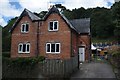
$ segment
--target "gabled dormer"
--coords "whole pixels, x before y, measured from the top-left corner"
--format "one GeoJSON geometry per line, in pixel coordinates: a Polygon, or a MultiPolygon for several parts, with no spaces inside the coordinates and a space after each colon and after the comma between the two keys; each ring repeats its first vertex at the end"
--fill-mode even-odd
{"type": "MultiPolygon", "coordinates": [[[[21,20],[22,18],[26,16],[33,22],[41,20],[41,18],[40,18],[34,14],[30,11],[26,9],[24,9],[24,10],[21,14],[13,25],[10,31],[12,34],[12,32],[21,20]]],[[[21,33],[28,33],[29,31],[29,22],[27,21],[23,21],[21,24],[21,31],[20,29],[21,33]]]]}
{"type": "MultiPolygon", "coordinates": [[[[55,7],[57,6],[52,6],[49,10],[47,14],[44,16],[43,21],[49,20],[47,19],[51,16],[49,15],[55,14],[59,14],[57,15],[67,24],[67,28],[68,27],[76,32],[78,31],[74,28],[76,27],[73,27],[67,18],[55,7]]],[[[48,31],[53,32],[59,31],[60,22],[56,19],[53,19],[56,18],[58,16],[54,15],[54,18],[52,16],[52,18],[48,23],[48,31]]]]}

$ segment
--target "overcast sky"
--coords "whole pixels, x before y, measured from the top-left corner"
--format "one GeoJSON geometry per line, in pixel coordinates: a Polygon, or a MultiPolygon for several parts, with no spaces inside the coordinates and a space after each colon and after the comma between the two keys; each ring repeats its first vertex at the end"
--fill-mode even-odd
{"type": "Polygon", "coordinates": [[[25,8],[26,8],[31,11],[34,12],[39,12],[44,10],[47,11],[49,7],[50,4],[61,4],[67,8],[67,9],[71,9],[71,10],[75,8],[77,8],[84,7],[85,9],[89,8],[98,7],[104,7],[109,8],[113,5],[114,1],[115,0],[0,0],[0,25],[5,26],[10,19],[20,15],[21,13],[24,9],[25,8]]]}

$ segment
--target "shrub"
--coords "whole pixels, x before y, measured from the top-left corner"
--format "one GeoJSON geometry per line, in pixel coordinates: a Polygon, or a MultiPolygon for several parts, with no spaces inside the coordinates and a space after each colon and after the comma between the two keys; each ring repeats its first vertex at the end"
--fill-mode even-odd
{"type": "Polygon", "coordinates": [[[115,57],[120,57],[120,51],[116,51],[112,53],[112,56],[115,57]]]}
{"type": "Polygon", "coordinates": [[[18,66],[22,67],[29,66],[33,66],[39,62],[42,62],[45,58],[42,56],[38,56],[40,57],[29,58],[31,57],[25,58],[20,57],[22,58],[11,58],[3,57],[3,61],[2,59],[3,63],[6,63],[10,65],[18,66]]]}
{"type": "Polygon", "coordinates": [[[2,52],[2,57],[10,57],[10,52],[2,52]]]}

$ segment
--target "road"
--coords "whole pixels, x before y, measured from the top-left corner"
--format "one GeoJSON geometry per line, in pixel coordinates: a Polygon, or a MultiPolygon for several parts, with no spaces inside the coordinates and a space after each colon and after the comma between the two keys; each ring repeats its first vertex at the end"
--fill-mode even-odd
{"type": "Polygon", "coordinates": [[[92,62],[90,63],[86,63],[80,64],[80,68],[77,72],[72,75],[71,79],[76,78],[115,78],[115,75],[111,66],[109,63],[99,62],[92,62]]]}

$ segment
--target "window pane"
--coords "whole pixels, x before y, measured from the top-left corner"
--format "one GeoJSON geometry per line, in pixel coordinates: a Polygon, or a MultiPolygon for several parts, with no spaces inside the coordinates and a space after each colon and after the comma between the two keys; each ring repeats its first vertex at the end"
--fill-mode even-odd
{"type": "Polygon", "coordinates": [[[53,22],[50,22],[49,27],[50,30],[53,30],[53,22]]]}
{"type": "Polygon", "coordinates": [[[59,49],[60,45],[58,44],[56,44],[56,52],[57,52],[61,51],[59,49]]]}
{"type": "Polygon", "coordinates": [[[23,23],[22,28],[22,32],[26,31],[25,30],[25,25],[23,23]]]}
{"type": "Polygon", "coordinates": [[[27,24],[26,24],[26,31],[27,33],[29,29],[29,25],[27,24]]]}
{"type": "Polygon", "coordinates": [[[57,25],[58,27],[58,22],[54,22],[54,29],[58,29],[58,28],[57,25]]]}
{"type": "Polygon", "coordinates": [[[55,52],[55,44],[51,44],[51,52],[55,52]]]}
{"type": "Polygon", "coordinates": [[[50,44],[47,44],[47,52],[50,52],[50,44]]]}
{"type": "Polygon", "coordinates": [[[30,46],[31,45],[27,44],[27,52],[31,51],[30,50],[30,46]]]}
{"type": "Polygon", "coordinates": [[[20,53],[22,50],[22,45],[20,43],[19,48],[20,53]]]}
{"type": "Polygon", "coordinates": [[[23,44],[23,52],[26,52],[26,44],[23,44]]]}

